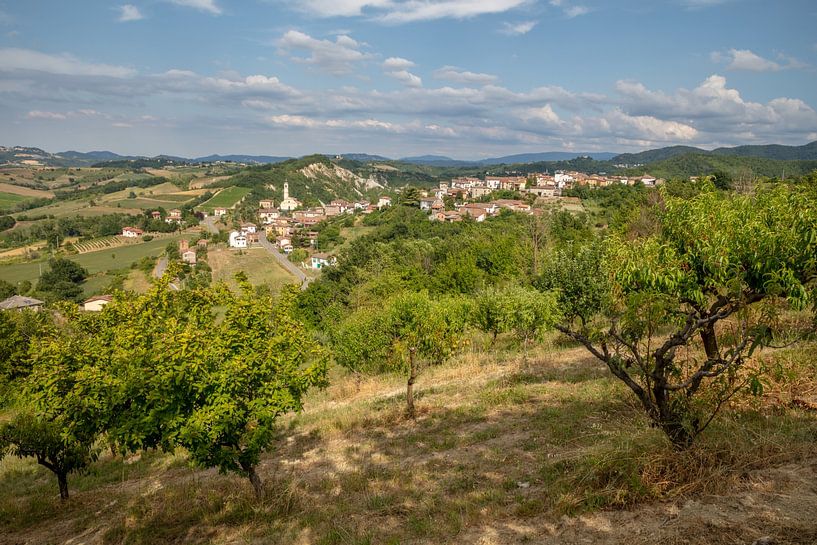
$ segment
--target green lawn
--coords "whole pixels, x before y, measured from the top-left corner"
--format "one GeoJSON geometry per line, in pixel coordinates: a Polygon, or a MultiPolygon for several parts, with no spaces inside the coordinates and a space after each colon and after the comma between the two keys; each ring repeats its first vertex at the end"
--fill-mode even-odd
{"type": "MultiPolygon", "coordinates": [[[[68,257],[83,266],[92,274],[104,271],[115,270],[127,268],[133,263],[147,256],[158,256],[170,242],[177,240],[181,237],[175,236],[155,240],[144,243],[122,246],[68,257]]],[[[30,280],[34,284],[39,277],[40,267],[44,271],[48,270],[47,263],[39,262],[32,263],[19,263],[4,265],[0,265],[0,279],[15,283],[25,280],[30,280]]]]}
{"type": "Polygon", "coordinates": [[[242,187],[229,187],[221,191],[206,202],[198,207],[209,212],[218,207],[230,208],[238,202],[245,196],[251,192],[251,189],[242,187]]]}
{"type": "Polygon", "coordinates": [[[9,208],[21,202],[32,199],[31,197],[10,193],[0,192],[0,209],[4,209],[9,208]]]}

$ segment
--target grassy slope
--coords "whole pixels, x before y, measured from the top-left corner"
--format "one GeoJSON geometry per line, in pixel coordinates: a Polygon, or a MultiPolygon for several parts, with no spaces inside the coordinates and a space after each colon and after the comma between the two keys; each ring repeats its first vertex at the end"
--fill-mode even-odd
{"type": "Polygon", "coordinates": [[[4,209],[9,208],[19,203],[30,199],[31,198],[21,195],[12,193],[4,192],[0,192],[0,209],[4,209]]]}
{"type": "MultiPolygon", "coordinates": [[[[62,542],[81,534],[90,543],[282,543],[357,544],[392,543],[690,543],[749,543],[763,535],[785,536],[785,543],[805,544],[817,536],[817,521],[808,515],[817,504],[817,495],[809,483],[817,421],[812,414],[782,408],[778,392],[771,392],[759,413],[743,409],[748,402],[740,401],[706,434],[698,448],[678,458],[656,431],[649,428],[628,393],[580,349],[540,349],[527,360],[512,354],[485,354],[475,351],[441,367],[423,370],[418,380],[420,416],[415,423],[403,420],[403,378],[394,376],[368,379],[359,384],[335,369],[331,388],[309,396],[306,413],[292,419],[273,453],[265,456],[259,472],[268,483],[269,497],[260,504],[253,502],[248,484],[237,477],[184,468],[183,457],[149,453],[123,462],[106,454],[91,474],[71,477],[74,497],[64,509],[56,498],[56,485],[46,471],[29,461],[8,460],[0,463],[0,486],[11,492],[0,496],[0,532],[12,542],[62,542]],[[611,512],[573,518],[560,517],[607,507],[627,508],[655,497],[677,498],[677,505],[647,505],[634,512],[611,512]],[[784,465],[807,457],[801,465],[784,465]]],[[[814,374],[814,362],[803,372],[814,374]]]]}
{"type": "Polygon", "coordinates": [[[218,207],[222,207],[229,208],[233,206],[252,190],[248,188],[240,187],[229,187],[220,191],[209,200],[198,207],[209,212],[218,207]]]}
{"type": "Polygon", "coordinates": [[[284,285],[290,283],[297,283],[296,279],[278,263],[276,259],[264,248],[251,248],[240,254],[235,250],[223,248],[211,248],[208,254],[208,263],[212,269],[213,282],[223,280],[234,287],[236,286],[234,275],[240,271],[244,271],[253,285],[267,284],[276,292],[284,285]]]}

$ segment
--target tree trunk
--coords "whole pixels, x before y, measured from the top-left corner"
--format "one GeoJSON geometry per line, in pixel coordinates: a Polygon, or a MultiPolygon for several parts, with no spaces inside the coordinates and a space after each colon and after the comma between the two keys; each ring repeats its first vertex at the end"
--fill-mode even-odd
{"type": "Polygon", "coordinates": [[[69,499],[69,493],[67,479],[67,474],[63,472],[57,473],[60,497],[63,502],[69,499]]]}
{"type": "Polygon", "coordinates": [[[414,403],[413,388],[416,378],[415,348],[409,348],[409,364],[410,362],[409,377],[407,383],[407,399],[406,397],[407,404],[406,413],[409,418],[414,419],[416,415],[414,403]]]}
{"type": "Polygon", "coordinates": [[[491,347],[494,347],[495,344],[498,336],[498,332],[495,328],[495,330],[493,330],[491,345],[491,347]]]}
{"type": "Polygon", "coordinates": [[[247,475],[248,478],[253,487],[256,498],[259,499],[263,497],[263,483],[256,471],[255,465],[250,464],[242,462],[241,466],[247,475]]]}

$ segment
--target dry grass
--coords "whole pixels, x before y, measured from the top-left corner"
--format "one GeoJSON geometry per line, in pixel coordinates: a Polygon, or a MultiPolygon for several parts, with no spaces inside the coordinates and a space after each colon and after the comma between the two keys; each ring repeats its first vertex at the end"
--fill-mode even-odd
{"type": "MultiPolygon", "coordinates": [[[[524,358],[508,345],[493,353],[471,352],[446,365],[424,369],[419,377],[418,420],[404,419],[403,376],[369,377],[359,382],[335,368],[329,389],[310,395],[305,413],[283,420],[281,438],[259,468],[269,493],[262,503],[253,501],[249,484],[236,477],[184,468],[183,458],[149,454],[130,464],[107,456],[90,475],[72,478],[75,497],[64,511],[57,505],[55,485],[46,473],[29,462],[0,463],[0,484],[12,493],[0,497],[0,531],[11,542],[64,541],[83,533],[85,543],[484,543],[747,543],[772,530],[786,543],[806,543],[817,534],[817,522],[799,514],[817,503],[817,495],[808,483],[814,472],[803,460],[813,463],[817,424],[813,414],[779,405],[775,392],[794,378],[773,376],[763,400],[738,400],[689,452],[673,452],[659,432],[649,428],[628,392],[580,349],[544,345],[524,358]],[[791,518],[784,518],[775,508],[792,510],[791,518]],[[757,502],[757,508],[741,504],[748,497],[757,502]],[[611,508],[637,511],[599,511],[611,508]],[[705,507],[715,501],[719,509],[705,507]]],[[[803,349],[775,353],[774,359],[786,360],[795,375],[814,377],[817,366],[803,349]]]]}

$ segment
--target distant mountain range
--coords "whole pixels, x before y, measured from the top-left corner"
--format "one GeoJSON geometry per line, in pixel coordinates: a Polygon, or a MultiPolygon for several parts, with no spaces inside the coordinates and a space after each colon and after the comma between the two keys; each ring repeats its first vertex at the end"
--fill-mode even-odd
{"type": "MultiPolygon", "coordinates": [[[[587,157],[597,161],[608,161],[613,165],[623,164],[630,165],[648,164],[690,154],[717,156],[750,157],[790,161],[817,160],[817,141],[802,146],[768,145],[750,145],[710,150],[687,146],[672,146],[635,153],[616,154],[609,152],[549,152],[520,154],[471,161],[454,159],[446,156],[432,155],[405,157],[397,160],[404,163],[437,167],[475,167],[562,161],[587,157]]],[[[108,162],[119,163],[126,162],[170,164],[177,163],[207,163],[220,161],[250,164],[275,164],[292,158],[284,156],[252,155],[211,155],[193,158],[187,158],[164,155],[153,157],[120,155],[109,151],[95,151],[87,152],[69,151],[53,154],[38,148],[19,147],[0,147],[0,164],[38,164],[50,166],[71,167],[89,166],[108,162]]],[[[387,157],[362,153],[341,154],[342,159],[362,162],[393,161],[387,157]]]]}
{"type": "Polygon", "coordinates": [[[646,164],[669,159],[677,156],[691,154],[745,157],[754,157],[779,160],[817,160],[817,140],[802,146],[789,146],[773,144],[769,145],[748,145],[733,147],[722,147],[710,151],[699,148],[686,146],[674,146],[645,151],[638,153],[629,153],[616,155],[610,160],[615,164],[646,164]]]}

